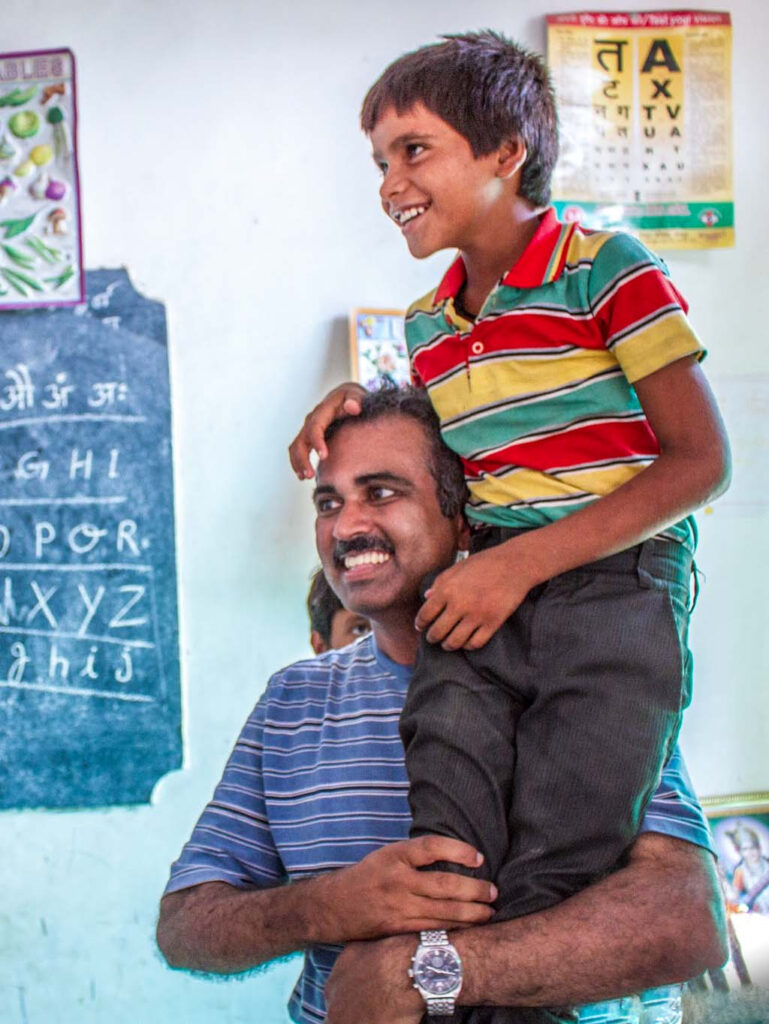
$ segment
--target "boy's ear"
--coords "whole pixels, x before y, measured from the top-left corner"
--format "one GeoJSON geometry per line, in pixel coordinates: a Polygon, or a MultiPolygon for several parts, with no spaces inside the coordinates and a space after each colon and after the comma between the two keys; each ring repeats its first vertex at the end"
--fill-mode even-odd
{"type": "Polygon", "coordinates": [[[315,654],[318,655],[324,653],[329,650],[329,646],[317,630],[311,630],[310,640],[311,646],[315,654]]]}
{"type": "Polygon", "coordinates": [[[527,151],[525,143],[520,137],[516,136],[502,143],[497,152],[497,176],[506,179],[510,178],[521,169],[527,158],[527,151]]]}

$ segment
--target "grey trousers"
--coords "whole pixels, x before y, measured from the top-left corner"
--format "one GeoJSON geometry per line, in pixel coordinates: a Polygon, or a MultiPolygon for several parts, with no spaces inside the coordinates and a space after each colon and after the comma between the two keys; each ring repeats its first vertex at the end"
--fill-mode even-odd
{"type": "MultiPolygon", "coordinates": [[[[637,835],[645,809],[676,739],[691,689],[691,656],[687,646],[691,555],[676,542],[650,540],[639,546],[560,575],[531,591],[521,606],[480,651],[447,652],[423,641],[401,720],[413,819],[412,836],[437,833],[464,840],[483,852],[485,860],[477,874],[495,881],[499,891],[493,922],[539,911],[570,896],[612,869],[637,835]]],[[[471,1008],[458,1010],[453,1019],[474,1024],[555,1024],[576,1019],[570,1010],[523,1008],[471,1008]]],[[[515,532],[493,527],[474,538],[476,550],[502,542],[515,532]]]]}

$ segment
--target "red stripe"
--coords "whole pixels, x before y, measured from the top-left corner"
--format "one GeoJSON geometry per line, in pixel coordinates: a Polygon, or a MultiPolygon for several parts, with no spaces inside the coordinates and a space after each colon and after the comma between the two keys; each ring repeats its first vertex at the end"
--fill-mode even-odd
{"type": "Polygon", "coordinates": [[[541,471],[549,471],[554,467],[567,468],[593,462],[623,458],[632,455],[651,457],[659,455],[659,446],[656,437],[645,420],[635,421],[614,421],[577,427],[549,437],[527,442],[516,442],[480,462],[469,463],[473,472],[487,471],[506,466],[519,466],[541,471]]]}
{"type": "Polygon", "coordinates": [[[669,280],[656,268],[650,269],[639,277],[624,283],[610,300],[601,307],[598,314],[600,322],[611,330],[613,336],[667,305],[678,304],[684,313],[687,311],[687,304],[681,295],[669,280]]]}

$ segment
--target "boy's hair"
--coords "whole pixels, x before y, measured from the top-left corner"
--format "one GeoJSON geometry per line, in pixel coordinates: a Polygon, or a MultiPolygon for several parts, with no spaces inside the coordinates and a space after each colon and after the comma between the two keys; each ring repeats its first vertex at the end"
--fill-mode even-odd
{"type": "Polygon", "coordinates": [[[337,612],[343,609],[343,605],[330,586],[321,568],[314,572],[307,600],[307,608],[310,621],[311,629],[319,634],[326,645],[330,645],[332,624],[334,616],[337,612]]]}
{"type": "Polygon", "coordinates": [[[494,31],[441,36],[444,42],[427,45],[404,55],[388,66],[366,95],[361,112],[361,125],[365,134],[370,134],[387,108],[393,107],[400,116],[419,102],[446,122],[467,140],[476,158],[489,154],[506,141],[517,136],[526,144],[527,156],[522,170],[519,194],[539,208],[550,201],[550,181],[558,151],[558,127],[554,93],[548,69],[541,57],[494,31]]]}
{"type": "Polygon", "coordinates": [[[391,384],[384,384],[379,390],[366,393],[361,400],[360,415],[340,417],[331,422],[325,433],[325,440],[328,445],[336,434],[347,425],[373,421],[385,416],[405,416],[418,422],[424,430],[430,447],[429,470],[435,481],[439,507],[445,517],[452,518],[462,513],[468,494],[461,462],[458,456],[444,444],[440,432],[440,422],[426,391],[408,386],[397,387],[391,384]]]}

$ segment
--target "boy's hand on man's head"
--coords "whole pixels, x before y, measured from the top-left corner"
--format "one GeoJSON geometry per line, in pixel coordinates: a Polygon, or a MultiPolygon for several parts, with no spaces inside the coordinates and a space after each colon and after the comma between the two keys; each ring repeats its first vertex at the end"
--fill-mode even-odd
{"type": "Polygon", "coordinates": [[[346,415],[358,415],[360,411],[360,398],[367,393],[364,387],[354,382],[346,382],[330,391],[313,410],[308,414],[300,431],[289,446],[289,456],[292,467],[300,480],[313,478],[315,472],[310,461],[310,453],[315,450],[321,460],[327,457],[327,450],[324,439],[326,430],[333,420],[346,415]]]}
{"type": "Polygon", "coordinates": [[[501,625],[520,605],[532,587],[540,581],[526,571],[525,562],[518,565],[510,557],[512,540],[504,544],[472,555],[441,573],[426,593],[425,600],[416,617],[415,626],[420,631],[426,631],[427,641],[440,644],[445,650],[477,650],[484,646],[501,625]]]}

